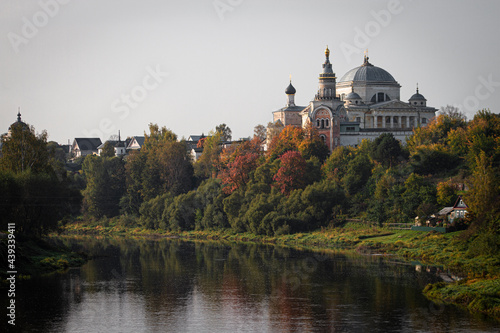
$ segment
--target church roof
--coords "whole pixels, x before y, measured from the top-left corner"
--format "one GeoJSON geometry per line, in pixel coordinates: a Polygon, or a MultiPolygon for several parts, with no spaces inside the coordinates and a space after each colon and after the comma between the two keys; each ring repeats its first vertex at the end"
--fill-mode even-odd
{"type": "Polygon", "coordinates": [[[350,70],[341,78],[339,82],[359,81],[368,82],[377,82],[398,83],[391,74],[385,70],[379,67],[375,66],[368,62],[368,57],[365,57],[364,63],[360,66],[350,70]]]}
{"type": "Polygon", "coordinates": [[[361,100],[361,98],[358,94],[354,92],[350,92],[345,98],[347,100],[354,100],[356,99],[361,100]]]}
{"type": "Polygon", "coordinates": [[[291,81],[289,85],[286,89],[285,92],[285,94],[292,95],[296,93],[296,90],[291,83],[291,81]]]}
{"type": "Polygon", "coordinates": [[[422,101],[426,101],[426,100],[424,96],[420,94],[418,89],[417,87],[416,93],[410,97],[409,101],[418,100],[422,101]]]}

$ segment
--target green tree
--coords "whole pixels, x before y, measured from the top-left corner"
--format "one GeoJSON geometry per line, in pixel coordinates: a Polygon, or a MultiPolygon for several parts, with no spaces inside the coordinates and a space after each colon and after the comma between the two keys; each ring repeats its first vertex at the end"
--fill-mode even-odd
{"type": "Polygon", "coordinates": [[[463,198],[468,207],[468,215],[474,227],[481,232],[486,232],[500,234],[500,207],[498,203],[500,202],[500,193],[499,178],[498,174],[492,166],[492,158],[487,156],[485,152],[481,152],[476,159],[475,168],[469,181],[470,189],[463,198]]]}
{"type": "Polygon", "coordinates": [[[85,214],[95,218],[118,216],[120,208],[119,204],[121,198],[125,193],[125,170],[124,163],[119,157],[100,157],[93,155],[88,155],[83,164],[83,171],[87,180],[87,186],[83,193],[84,197],[83,202],[83,210],[85,214]]]}
{"type": "Polygon", "coordinates": [[[103,157],[114,157],[115,155],[115,150],[113,144],[112,145],[111,141],[106,141],[102,149],[100,156],[103,157]]]}
{"type": "Polygon", "coordinates": [[[204,146],[202,154],[196,162],[194,166],[194,172],[195,176],[201,179],[214,178],[217,176],[217,172],[219,164],[219,159],[222,149],[221,145],[222,137],[221,132],[210,132],[204,143],[204,146]]]}
{"type": "Polygon", "coordinates": [[[452,183],[450,182],[452,181],[448,181],[444,182],[440,182],[438,183],[436,188],[437,194],[437,202],[440,206],[445,207],[453,205],[456,199],[458,194],[458,190],[457,186],[452,183]]]}
{"type": "Polygon", "coordinates": [[[35,173],[44,172],[52,172],[49,162],[50,156],[47,147],[47,134],[44,130],[40,135],[35,135],[35,129],[22,122],[16,122],[10,126],[10,136],[3,137],[2,156],[0,160],[0,167],[6,170],[11,170],[16,173],[30,170],[35,173]]]}
{"type": "Polygon", "coordinates": [[[372,169],[373,165],[366,154],[359,154],[353,159],[349,163],[345,174],[342,180],[344,187],[346,191],[349,195],[353,195],[361,191],[368,181],[372,173],[372,169]]]}
{"type": "Polygon", "coordinates": [[[395,139],[392,133],[383,133],[375,139],[372,144],[372,148],[370,152],[370,157],[374,160],[382,164],[387,167],[391,167],[395,165],[400,161],[405,159],[404,153],[400,143],[397,139],[395,139]]]}

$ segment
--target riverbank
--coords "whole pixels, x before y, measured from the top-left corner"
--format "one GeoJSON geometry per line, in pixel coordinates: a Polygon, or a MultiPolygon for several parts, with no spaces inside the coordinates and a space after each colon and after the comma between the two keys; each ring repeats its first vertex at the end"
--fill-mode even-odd
{"type": "MultiPolygon", "coordinates": [[[[40,275],[59,271],[63,271],[71,267],[80,266],[87,261],[85,255],[81,253],[75,253],[66,248],[55,246],[43,239],[30,237],[18,237],[16,240],[14,268],[17,272],[17,276],[19,280],[28,279],[34,275],[40,275]]],[[[1,264],[1,285],[6,285],[7,271],[13,271],[6,266],[10,263],[6,260],[8,254],[7,239],[0,239],[0,256],[4,259],[1,264]]]]}
{"type": "Polygon", "coordinates": [[[407,230],[392,230],[380,227],[355,223],[347,223],[342,227],[318,230],[314,232],[275,236],[264,236],[245,233],[235,233],[229,230],[170,232],[123,226],[112,222],[106,224],[88,225],[81,222],[65,225],[63,234],[118,235],[133,237],[172,237],[193,240],[209,240],[235,242],[244,242],[267,243],[319,251],[326,249],[341,249],[352,250],[362,254],[395,255],[404,260],[417,261],[423,265],[442,266],[453,274],[464,278],[459,281],[429,285],[425,288],[424,293],[430,299],[467,307],[470,311],[485,313],[500,320],[500,255],[479,255],[474,251],[475,237],[466,237],[465,231],[444,234],[433,232],[422,232],[407,230]]]}

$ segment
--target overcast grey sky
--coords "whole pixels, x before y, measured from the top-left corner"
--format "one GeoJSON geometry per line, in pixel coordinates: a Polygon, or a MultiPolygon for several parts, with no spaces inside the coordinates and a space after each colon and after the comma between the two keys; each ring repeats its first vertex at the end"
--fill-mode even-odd
{"type": "Polygon", "coordinates": [[[326,45],[330,48],[333,67],[339,79],[346,72],[362,63],[364,49],[368,48],[371,63],[390,72],[402,86],[401,99],[405,101],[413,94],[417,81],[430,106],[460,105],[470,119],[477,109],[490,108],[492,112],[500,113],[500,19],[500,1],[372,0],[337,1],[327,0],[84,0],[1,0],[0,5],[0,133],[6,132],[20,106],[23,120],[39,130],[47,129],[50,139],[63,143],[76,137],[97,136],[104,140],[121,129],[122,137],[143,134],[150,122],[168,127],[181,137],[208,132],[219,124],[226,123],[233,131],[233,138],[252,136],[255,124],[266,124],[273,119],[271,112],[285,105],[285,91],[290,73],[296,90],[295,104],[306,105],[314,96],[326,45]]]}

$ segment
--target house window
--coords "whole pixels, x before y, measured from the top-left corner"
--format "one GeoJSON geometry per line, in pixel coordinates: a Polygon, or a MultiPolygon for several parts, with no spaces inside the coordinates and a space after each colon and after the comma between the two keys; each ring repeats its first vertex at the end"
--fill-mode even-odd
{"type": "Polygon", "coordinates": [[[356,117],[356,122],[361,123],[361,117],[356,117]]]}
{"type": "Polygon", "coordinates": [[[383,93],[379,93],[378,92],[377,97],[378,102],[380,102],[384,101],[385,94],[383,93]]]}
{"type": "Polygon", "coordinates": [[[423,123],[421,124],[426,124],[427,123],[427,119],[426,118],[422,118],[421,122],[423,123]]]}
{"type": "Polygon", "coordinates": [[[354,132],[355,131],[355,127],[348,126],[347,128],[346,126],[346,132],[354,132]]]}

